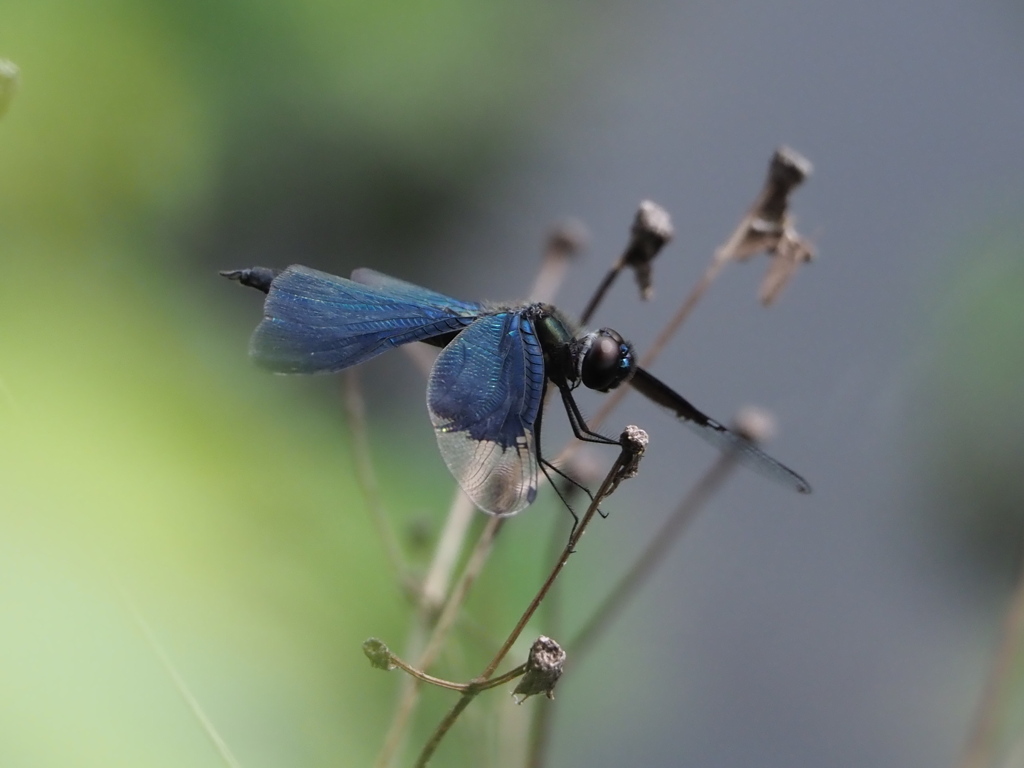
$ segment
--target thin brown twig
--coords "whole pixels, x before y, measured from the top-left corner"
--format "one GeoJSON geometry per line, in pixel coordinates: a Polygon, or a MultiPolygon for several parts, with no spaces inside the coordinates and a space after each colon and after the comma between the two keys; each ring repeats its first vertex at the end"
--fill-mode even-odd
{"type": "MultiPolygon", "coordinates": [[[[647,434],[635,427],[627,427],[620,439],[621,451],[582,519],[574,531],[553,569],[498,651],[475,682],[482,684],[492,677],[497,668],[520,636],[567,562],[602,502],[615,491],[624,479],[635,476],[639,460],[646,448],[647,434]]],[[[438,746],[462,713],[479,691],[474,689],[465,692],[437,727],[421,752],[415,768],[426,766],[438,746]]]]}
{"type": "MultiPolygon", "coordinates": [[[[552,730],[554,708],[550,706],[532,708],[527,741],[527,765],[531,768],[541,765],[542,757],[547,751],[552,730]]],[[[549,591],[548,595],[542,605],[542,620],[547,634],[554,637],[562,637],[562,582],[556,582],[549,591]]],[[[550,555],[547,560],[552,563],[559,556],[560,548],[559,542],[563,540],[566,528],[560,517],[558,523],[553,526],[549,540],[550,555]]]]}
{"type": "Polygon", "coordinates": [[[492,551],[494,540],[507,517],[491,516],[488,520],[460,578],[456,583],[439,617],[424,651],[418,661],[418,666],[426,668],[435,661],[440,652],[448,631],[454,624],[471,588],[482,571],[492,551]]]}
{"type": "Polygon", "coordinates": [[[522,664],[514,669],[492,680],[473,680],[466,684],[458,701],[431,736],[424,748],[416,764],[418,768],[426,765],[444,736],[477,695],[484,691],[504,684],[522,675],[526,669],[526,665],[522,664]]]}
{"type": "MultiPolygon", "coordinates": [[[[443,604],[445,605],[424,650],[418,653],[418,667],[424,669],[433,661],[450,624],[456,615],[475,576],[468,580],[464,578],[445,602],[455,565],[463,549],[467,533],[475,514],[475,506],[460,489],[456,494],[421,590],[416,622],[409,645],[412,649],[421,645],[427,628],[443,604]]],[[[586,244],[587,236],[585,227],[576,220],[568,219],[555,226],[549,235],[541,268],[531,291],[531,301],[551,301],[562,285],[567,264],[586,244]]],[[[408,679],[400,694],[399,701],[381,752],[375,765],[379,768],[389,765],[403,738],[419,698],[419,686],[414,679],[408,679]]],[[[500,526],[493,518],[484,530],[471,558],[471,565],[480,552],[482,543],[486,543],[485,551],[473,567],[468,564],[463,576],[482,568],[500,526]]],[[[428,375],[433,359],[428,350],[422,355],[413,355],[414,362],[428,375]]]]}
{"type": "Polygon", "coordinates": [[[640,456],[646,448],[647,434],[634,427],[628,427],[620,439],[621,451],[586,512],[565,546],[562,553],[545,582],[538,591],[505,642],[488,665],[482,676],[485,680],[492,674],[516,641],[561,572],[602,502],[614,492],[623,480],[636,475],[636,466],[640,456]]]}
{"type": "MultiPolygon", "coordinates": [[[[414,667],[425,671],[435,660],[472,586],[482,570],[490,554],[494,540],[505,518],[491,517],[487,522],[461,575],[452,590],[431,632],[424,649],[418,657],[414,667]]],[[[420,683],[410,677],[402,693],[375,767],[382,768],[390,764],[403,740],[420,695],[420,683]]]]}
{"type": "MultiPolygon", "coordinates": [[[[716,250],[704,273],[641,359],[640,366],[649,368],[676,334],[728,262],[745,260],[762,249],[791,265],[783,276],[782,266],[775,265],[761,291],[762,300],[769,304],[792,273],[792,265],[808,261],[813,255],[813,248],[791,227],[788,212],[789,194],[811,174],[811,163],[793,150],[782,146],[773,154],[763,188],[748,211],[723,245],[716,250]],[[781,247],[781,256],[775,253],[781,247]]],[[[596,430],[628,393],[629,387],[620,387],[607,398],[591,421],[590,426],[596,430]]],[[[577,446],[572,444],[568,451],[574,451],[577,446]]]]}
{"type": "MultiPolygon", "coordinates": [[[[397,704],[383,741],[380,753],[374,763],[374,768],[387,768],[392,762],[396,754],[404,741],[411,717],[419,698],[420,688],[416,680],[412,678],[404,678],[397,698],[397,704]]],[[[425,634],[425,630],[418,622],[414,627],[408,645],[418,652],[425,634]]]]}
{"type": "Polygon", "coordinates": [[[504,684],[523,675],[527,669],[526,662],[500,676],[484,682],[476,682],[458,683],[431,675],[406,662],[396,655],[388,651],[388,662],[390,666],[400,669],[422,683],[460,692],[464,692],[472,690],[478,691],[487,690],[504,684]]]}
{"type": "MultiPolygon", "coordinates": [[[[720,268],[713,260],[700,282],[696,285],[668,325],[662,330],[651,350],[645,356],[642,365],[649,366],[676,332],[717,275],[720,268]]],[[[552,731],[555,707],[537,707],[533,712],[530,727],[527,762],[528,768],[540,768],[544,763],[552,731]]],[[[637,227],[635,222],[631,242],[625,252],[606,275],[588,303],[581,317],[581,322],[585,324],[589,321],[621,269],[625,266],[626,256],[635,245],[637,227]]],[[[605,400],[595,416],[588,421],[590,428],[597,430],[626,395],[627,387],[620,387],[605,400]]],[[[556,464],[567,461],[581,445],[578,441],[571,441],[556,460],[556,464]]],[[[557,607],[549,607],[552,615],[557,615],[557,607]]],[[[671,224],[667,232],[671,237],[671,224]]]]}
{"type": "Polygon", "coordinates": [[[669,214],[662,208],[653,202],[646,200],[640,204],[631,227],[630,239],[623,253],[606,274],[580,316],[580,322],[584,325],[590,322],[597,308],[620,273],[628,266],[635,271],[642,299],[648,300],[652,294],[651,263],[661,250],[672,238],[674,231],[669,214]]]}
{"type": "Polygon", "coordinates": [[[419,682],[457,691],[466,691],[466,684],[452,682],[429,674],[405,662],[396,656],[391,656],[392,663],[398,668],[406,672],[419,682]]]}
{"type": "Polygon", "coordinates": [[[470,527],[477,514],[476,506],[461,489],[457,488],[450,510],[422,586],[420,609],[426,619],[436,614],[443,604],[460,554],[470,527]]]}
{"type": "MultiPolygon", "coordinates": [[[[646,583],[696,514],[731,474],[736,465],[735,457],[729,453],[722,453],[684,497],[677,508],[652,538],[649,544],[634,561],[633,565],[613,588],[567,646],[575,664],[587,652],[631,597],[646,583]]],[[[540,768],[544,766],[552,724],[557,708],[550,706],[535,710],[531,731],[527,763],[528,768],[540,768]]],[[[744,410],[737,417],[735,426],[738,431],[754,441],[766,439],[771,431],[770,420],[758,411],[744,410]]]]}
{"type": "MultiPolygon", "coordinates": [[[[586,653],[628,601],[650,577],[696,513],[727,478],[736,465],[734,458],[728,454],[722,454],[684,498],[674,513],[658,531],[630,569],[612,589],[583,627],[568,644],[574,663],[578,663],[582,655],[586,653]]],[[[534,709],[527,764],[528,768],[540,768],[544,767],[556,706],[534,709]]]]}

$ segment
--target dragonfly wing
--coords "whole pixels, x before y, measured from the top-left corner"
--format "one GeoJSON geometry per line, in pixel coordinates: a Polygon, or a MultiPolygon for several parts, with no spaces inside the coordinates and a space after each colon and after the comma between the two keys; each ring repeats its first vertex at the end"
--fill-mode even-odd
{"type": "Polygon", "coordinates": [[[543,353],[530,321],[517,312],[505,312],[481,317],[443,349],[433,367],[427,393],[428,407],[442,456],[453,475],[470,498],[482,509],[495,515],[511,515],[528,506],[537,495],[538,463],[534,439],[534,430],[545,387],[543,353]]]}
{"type": "Polygon", "coordinates": [[[475,316],[480,314],[483,306],[475,302],[465,302],[385,274],[369,268],[358,268],[352,272],[351,277],[352,281],[372,288],[376,288],[396,298],[405,298],[410,301],[417,302],[427,301],[433,306],[447,308],[460,315],[475,316]]]}
{"type": "Polygon", "coordinates": [[[751,469],[773,480],[803,493],[810,493],[810,484],[801,476],[761,450],[752,442],[704,414],[684,398],[645,370],[638,367],[630,381],[632,386],[654,402],[670,409],[703,439],[723,451],[732,455],[740,462],[751,469]]]}
{"type": "Polygon", "coordinates": [[[253,334],[250,345],[251,354],[261,366],[280,373],[310,373],[333,372],[359,364],[385,351],[404,344],[462,330],[481,312],[479,305],[464,303],[403,282],[401,291],[387,284],[367,285],[301,266],[291,266],[273,279],[264,307],[264,318],[253,334]]]}

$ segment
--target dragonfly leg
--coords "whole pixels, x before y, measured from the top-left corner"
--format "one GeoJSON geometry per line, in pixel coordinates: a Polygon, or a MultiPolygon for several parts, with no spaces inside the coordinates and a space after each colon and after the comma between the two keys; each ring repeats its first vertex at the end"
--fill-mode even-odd
{"type": "Polygon", "coordinates": [[[577,405],[568,387],[560,387],[560,392],[570,424],[577,439],[587,442],[610,445],[619,445],[619,441],[606,436],[589,429],[584,418],[577,405]]]}

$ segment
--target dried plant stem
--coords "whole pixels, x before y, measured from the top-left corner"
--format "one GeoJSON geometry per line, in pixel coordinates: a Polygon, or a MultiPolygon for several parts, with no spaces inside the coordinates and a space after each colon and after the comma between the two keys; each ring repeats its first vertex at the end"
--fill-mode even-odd
{"type": "Polygon", "coordinates": [[[457,683],[430,675],[415,667],[405,662],[400,658],[392,654],[389,661],[396,667],[404,671],[420,682],[460,692],[477,691],[487,690],[501,685],[519,677],[525,672],[527,667],[525,663],[514,669],[498,677],[482,683],[457,683]]]}
{"type": "MultiPolygon", "coordinates": [[[[539,766],[542,755],[546,755],[552,728],[554,707],[550,705],[532,709],[527,740],[527,766],[539,766]]],[[[552,637],[562,637],[562,597],[563,591],[561,582],[555,582],[551,587],[542,605],[542,620],[546,634],[552,637]]],[[[548,562],[554,562],[559,556],[566,528],[562,523],[563,517],[552,528],[549,540],[549,551],[548,562]]]]}
{"type": "Polygon", "coordinates": [[[647,434],[629,427],[621,439],[622,450],[566,545],[548,577],[532,600],[507,638],[480,676],[471,682],[473,687],[464,693],[438,726],[422,750],[415,766],[419,768],[426,766],[437,747],[461,714],[490,678],[507,655],[546,596],[596,513],[601,502],[614,492],[622,480],[635,475],[637,463],[646,446],[647,434]]]}
{"type": "MultiPolygon", "coordinates": [[[[701,278],[643,356],[640,365],[645,368],[650,368],[672,338],[678,331],[719,274],[724,263],[713,259],[701,278]]],[[[592,420],[591,427],[596,429],[628,393],[629,387],[620,387],[607,398],[592,420]]]]}
{"type": "Polygon", "coordinates": [[[416,768],[424,768],[443,739],[462,713],[466,709],[479,692],[474,690],[463,694],[435,730],[428,741],[424,746],[415,764],[416,768]]]}
{"type": "MultiPolygon", "coordinates": [[[[587,622],[566,647],[572,655],[573,663],[578,663],[582,655],[589,650],[630,598],[638,591],[654,572],[696,514],[727,478],[735,467],[735,459],[728,454],[722,454],[683,499],[675,511],[658,531],[630,569],[614,587],[587,622]]],[[[542,768],[545,763],[556,706],[535,708],[531,723],[527,763],[528,768],[542,768]]]]}
{"type": "Polygon", "coordinates": [[[454,624],[471,588],[482,571],[492,551],[495,538],[507,518],[493,516],[488,518],[483,530],[460,578],[454,587],[439,616],[427,645],[418,661],[418,667],[423,668],[429,667],[436,659],[440,652],[449,630],[454,624]]]}
{"type": "Polygon", "coordinates": [[[595,292],[586,306],[580,316],[580,323],[584,325],[590,322],[597,308],[603,300],[610,288],[617,278],[620,273],[625,267],[625,259],[620,257],[613,265],[605,275],[595,292]]]}
{"type": "Polygon", "coordinates": [[[442,605],[447,594],[453,573],[471,524],[477,514],[475,506],[461,489],[457,489],[447,518],[422,586],[420,608],[428,616],[433,615],[442,605]]]}
{"type": "MultiPolygon", "coordinates": [[[[464,547],[467,534],[476,513],[474,503],[459,489],[456,494],[429,568],[421,587],[416,626],[409,644],[413,648],[420,646],[426,632],[438,610],[445,606],[423,651],[419,653],[417,666],[421,671],[432,663],[469,589],[489,555],[492,542],[500,527],[500,518],[492,518],[482,534],[460,582],[445,603],[454,568],[464,547]]],[[[564,280],[568,263],[586,242],[586,230],[580,223],[569,220],[555,227],[549,236],[542,265],[530,294],[532,301],[553,301],[564,280]]],[[[415,679],[408,679],[400,695],[400,700],[376,765],[381,768],[389,765],[403,738],[419,698],[419,685],[415,679]]],[[[435,356],[428,348],[414,349],[422,345],[406,347],[412,354],[414,363],[428,376],[435,356]]]]}
{"type": "Polygon", "coordinates": [[[987,680],[976,709],[975,716],[960,768],[990,768],[993,763],[1000,718],[1005,712],[1013,678],[1012,674],[1016,658],[1021,649],[1024,638],[1024,561],[1020,566],[1015,591],[1003,622],[1000,641],[987,680]]]}
{"type": "Polygon", "coordinates": [[[484,680],[490,677],[515,643],[558,577],[603,501],[611,495],[628,473],[635,473],[636,456],[624,442],[623,448],[581,520],[565,546],[559,558],[545,582],[538,591],[506,640],[487,667],[481,676],[484,680]]]}
{"type": "Polygon", "coordinates": [[[661,332],[644,355],[641,361],[642,367],[650,367],[664,349],[667,344],[678,331],[689,315],[717,277],[724,263],[713,259],[706,269],[704,274],[681,305],[673,317],[661,332]]]}
{"type": "Polygon", "coordinates": [[[389,566],[400,583],[408,586],[408,578],[397,536],[382,501],[372,459],[367,427],[365,403],[360,386],[358,372],[354,367],[343,372],[343,400],[349,427],[354,455],[356,478],[378,536],[384,547],[389,566]]]}
{"type": "MultiPolygon", "coordinates": [[[[494,539],[504,520],[500,517],[490,517],[487,522],[461,575],[439,615],[424,649],[419,655],[415,664],[417,670],[426,670],[436,660],[449,630],[454,623],[471,587],[482,570],[491,552],[494,539]]],[[[387,768],[405,737],[411,718],[419,699],[421,682],[411,677],[404,686],[380,754],[375,763],[376,768],[387,768]]],[[[426,627],[430,619],[421,614],[419,627],[426,627]]],[[[452,509],[453,516],[460,504],[458,497],[452,509]]],[[[426,602],[421,602],[421,608],[427,608],[426,602]]]]}
{"type": "MultiPolygon", "coordinates": [[[[386,768],[391,765],[395,755],[404,741],[410,720],[419,698],[419,682],[413,678],[403,678],[397,704],[380,752],[374,763],[374,768],[386,768]]],[[[422,633],[418,626],[414,631],[410,645],[419,645],[422,633]]]]}
{"type": "Polygon", "coordinates": [[[408,663],[396,656],[392,655],[391,662],[394,666],[404,671],[408,674],[416,681],[451,690],[461,691],[465,690],[466,685],[450,681],[428,674],[408,663]]]}

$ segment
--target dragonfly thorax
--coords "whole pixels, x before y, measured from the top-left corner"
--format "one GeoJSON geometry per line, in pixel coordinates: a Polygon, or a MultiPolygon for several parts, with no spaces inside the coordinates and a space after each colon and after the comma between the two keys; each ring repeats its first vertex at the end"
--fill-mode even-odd
{"type": "Polygon", "coordinates": [[[557,386],[571,390],[582,384],[588,388],[604,392],[615,388],[632,378],[636,365],[632,346],[618,332],[605,328],[576,337],[569,321],[552,306],[544,304],[535,304],[527,308],[524,313],[534,324],[539,342],[543,350],[547,378],[557,386]]]}

